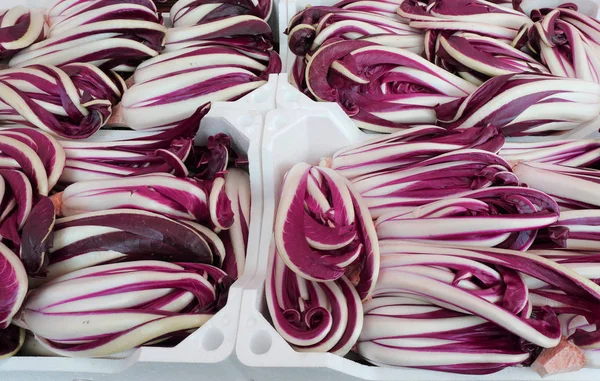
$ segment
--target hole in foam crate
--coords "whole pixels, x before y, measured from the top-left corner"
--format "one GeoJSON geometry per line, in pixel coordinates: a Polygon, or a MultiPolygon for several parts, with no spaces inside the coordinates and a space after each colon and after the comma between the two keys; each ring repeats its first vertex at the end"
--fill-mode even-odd
{"type": "Polygon", "coordinates": [[[205,334],[202,343],[203,348],[208,351],[212,351],[216,350],[223,344],[224,340],[224,335],[219,329],[215,328],[210,328],[205,334]]]}
{"type": "Polygon", "coordinates": [[[267,353],[270,349],[272,345],[272,339],[268,332],[264,330],[260,330],[253,335],[250,341],[250,349],[254,354],[258,355],[262,355],[267,353]]]}

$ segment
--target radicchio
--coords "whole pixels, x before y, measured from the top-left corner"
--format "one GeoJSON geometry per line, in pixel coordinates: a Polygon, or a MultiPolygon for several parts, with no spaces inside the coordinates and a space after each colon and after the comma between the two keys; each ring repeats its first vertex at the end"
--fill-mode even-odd
{"type": "Polygon", "coordinates": [[[61,68],[45,65],[34,65],[19,69],[9,69],[0,71],[0,122],[12,124],[24,124],[64,138],[80,139],[89,137],[106,124],[112,112],[112,106],[118,102],[125,91],[126,85],[119,75],[113,72],[105,72],[94,66],[83,63],[72,63],[61,68]]]}
{"type": "Polygon", "coordinates": [[[48,10],[48,18],[50,26],[48,38],[34,44],[18,53],[8,64],[13,67],[24,67],[36,64],[41,64],[61,66],[72,63],[89,63],[107,70],[130,72],[143,60],[158,55],[164,45],[166,30],[152,0],[59,0],[48,10]]]}
{"type": "Polygon", "coordinates": [[[311,166],[305,163],[298,163],[286,175],[276,216],[274,231],[278,254],[290,269],[303,278],[319,282],[336,280],[345,275],[356,285],[361,299],[368,298],[376,282],[379,266],[379,256],[377,238],[371,217],[364,202],[348,181],[331,169],[311,166]]]}
{"type": "Polygon", "coordinates": [[[498,247],[524,251],[532,245],[538,230],[550,226],[558,220],[559,208],[555,201],[549,196],[537,190],[514,186],[499,186],[464,192],[435,201],[425,205],[416,207],[397,207],[377,219],[376,224],[377,234],[380,239],[396,239],[445,244],[479,247],[498,247]]]}
{"type": "Polygon", "coordinates": [[[55,354],[72,357],[101,357],[125,351],[150,342],[158,343],[174,336],[183,337],[191,330],[201,326],[218,310],[219,300],[227,296],[227,287],[230,283],[226,274],[218,268],[209,265],[181,263],[177,264],[157,261],[136,261],[124,263],[101,265],[75,271],[46,283],[31,292],[20,315],[21,322],[36,335],[40,343],[55,354]]]}
{"type": "Polygon", "coordinates": [[[407,50],[379,45],[363,40],[346,41],[342,40],[329,40],[328,44],[322,46],[308,60],[305,77],[307,88],[317,101],[337,102],[360,128],[381,132],[393,132],[415,125],[433,124],[436,120],[435,107],[449,103],[453,104],[477,89],[474,85],[434,65],[423,58],[407,50]]]}
{"type": "Polygon", "coordinates": [[[576,79],[537,74],[514,74],[495,77],[487,81],[473,93],[464,99],[439,106],[436,110],[440,125],[452,129],[464,129],[491,124],[501,129],[504,134],[511,137],[522,136],[561,135],[597,117],[600,113],[600,85],[592,82],[576,79]]]}

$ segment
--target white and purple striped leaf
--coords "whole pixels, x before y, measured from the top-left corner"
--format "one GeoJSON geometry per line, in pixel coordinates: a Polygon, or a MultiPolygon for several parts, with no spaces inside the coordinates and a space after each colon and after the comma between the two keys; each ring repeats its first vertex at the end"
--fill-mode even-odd
{"type": "Polygon", "coordinates": [[[356,286],[361,299],[368,298],[375,284],[379,268],[379,257],[376,234],[371,217],[364,202],[348,181],[331,169],[311,166],[305,163],[299,163],[288,172],[284,182],[276,215],[274,231],[278,254],[289,268],[300,276],[308,280],[319,282],[333,281],[345,275],[356,286]]]}
{"type": "Polygon", "coordinates": [[[0,330],[7,328],[11,322],[12,319],[20,308],[24,300],[28,290],[28,281],[25,269],[18,256],[2,243],[0,243],[0,275],[3,280],[0,284],[0,330]]]}
{"type": "Polygon", "coordinates": [[[24,124],[64,138],[79,139],[89,137],[105,125],[112,113],[112,106],[117,103],[125,91],[125,83],[115,72],[104,72],[90,64],[69,64],[61,68],[44,65],[36,65],[20,69],[8,69],[0,71],[0,121],[4,124],[24,124]]]}
{"type": "Polygon", "coordinates": [[[514,38],[524,24],[529,25],[533,24],[532,20],[520,10],[515,10],[499,4],[484,0],[434,0],[430,1],[412,0],[404,0],[397,11],[400,16],[409,20],[409,25],[415,28],[428,30],[459,31],[472,32],[508,42],[514,38]]]}
{"type": "Polygon", "coordinates": [[[234,219],[232,226],[226,231],[221,234],[227,251],[223,265],[223,270],[234,279],[240,278],[245,268],[246,258],[246,251],[248,246],[250,219],[251,200],[250,177],[246,172],[236,168],[230,168],[225,175],[225,191],[230,201],[234,219]]]}
{"type": "Polygon", "coordinates": [[[137,261],[124,263],[101,265],[75,271],[51,281],[34,290],[29,296],[20,316],[22,323],[31,330],[46,348],[59,355],[74,357],[99,357],[121,352],[152,342],[159,341],[174,335],[179,335],[201,326],[218,310],[218,301],[227,291],[227,275],[217,268],[207,265],[182,263],[178,264],[156,261],[137,261]]]}
{"type": "Polygon", "coordinates": [[[428,59],[437,65],[479,86],[491,77],[517,73],[549,73],[548,69],[529,55],[517,49],[506,43],[487,36],[466,32],[446,33],[433,31],[428,37],[437,39],[427,45],[433,47],[433,51],[427,55],[428,59]]]}
{"type": "Polygon", "coordinates": [[[426,125],[435,123],[437,119],[435,109],[440,105],[454,103],[476,90],[474,85],[438,67],[412,52],[403,49],[378,45],[371,42],[359,40],[331,40],[328,44],[321,46],[308,60],[305,77],[307,88],[317,101],[337,102],[361,129],[390,133],[416,125],[426,125]]]}
{"type": "Polygon", "coordinates": [[[226,223],[221,229],[230,227],[232,222],[230,205],[221,193],[220,187],[214,187],[213,182],[199,180],[191,178],[178,178],[173,175],[164,173],[157,173],[116,179],[83,181],[75,183],[67,187],[62,196],[62,215],[68,216],[111,209],[133,208],[161,214],[168,217],[205,223],[214,222],[226,223]],[[215,198],[214,204],[210,199],[212,193],[215,198]]]}
{"type": "Polygon", "coordinates": [[[220,0],[178,0],[171,8],[170,13],[171,21],[174,27],[181,27],[197,25],[226,17],[238,15],[252,15],[267,21],[270,17],[273,6],[273,0],[246,0],[242,1],[220,0]]]}
{"type": "Polygon", "coordinates": [[[271,256],[265,290],[267,305],[274,325],[279,334],[298,351],[305,352],[331,352],[342,356],[348,353],[356,342],[361,331],[363,323],[363,314],[361,300],[355,288],[347,278],[343,276],[334,281],[324,282],[316,282],[305,279],[289,269],[276,252],[271,256]]]}
{"type": "Polygon", "coordinates": [[[395,41],[395,46],[405,48],[419,55],[424,49],[422,32],[410,27],[404,22],[368,12],[364,12],[323,6],[313,6],[305,9],[298,13],[291,19],[286,32],[288,36],[288,46],[294,55],[303,56],[313,53],[328,40],[340,38],[349,40],[362,39],[368,39],[373,35],[391,37],[386,41],[395,41]]]}
{"type": "Polygon", "coordinates": [[[9,137],[19,141],[25,144],[35,151],[41,160],[46,171],[48,179],[48,189],[51,190],[57,183],[64,169],[66,158],[65,151],[54,137],[47,133],[38,129],[27,127],[14,126],[16,127],[4,127],[0,128],[0,135],[9,137]]]}
{"type": "Polygon", "coordinates": [[[405,168],[377,171],[355,178],[351,181],[355,189],[360,193],[369,209],[371,215],[374,219],[399,207],[415,207],[470,190],[485,188],[497,185],[518,185],[519,181],[512,171],[509,164],[498,156],[490,152],[473,149],[465,149],[442,154],[405,168]]]}
{"type": "Polygon", "coordinates": [[[234,101],[266,83],[269,74],[280,72],[281,62],[279,56],[273,52],[259,54],[258,59],[233,47],[209,45],[176,50],[162,55],[142,63],[134,75],[135,83],[124,95],[121,104],[123,108],[123,115],[127,125],[136,130],[171,127],[193,115],[199,105],[215,101],[234,101]]]}
{"type": "Polygon", "coordinates": [[[600,162],[600,139],[579,139],[577,140],[556,140],[545,142],[506,142],[499,153],[501,157],[514,165],[520,162],[537,162],[567,166],[571,167],[592,168],[596,167],[600,162]]]}
{"type": "Polygon", "coordinates": [[[158,14],[152,1],[148,0],[135,1],[119,0],[100,1],[80,0],[60,0],[47,12],[50,26],[48,38],[33,45],[15,55],[8,64],[13,67],[23,67],[38,64],[61,66],[71,63],[88,63],[109,70],[131,72],[143,60],[158,55],[163,48],[167,29],[162,23],[162,19],[158,14]]]}
{"type": "Polygon", "coordinates": [[[367,0],[343,0],[334,5],[334,7],[339,8],[364,12],[381,15],[383,16],[401,21],[407,22],[407,20],[400,17],[396,11],[403,0],[383,0],[379,1],[367,0]]]}
{"type": "Polygon", "coordinates": [[[378,239],[395,239],[444,244],[480,247],[497,247],[525,251],[532,245],[538,230],[550,226],[559,219],[559,208],[555,201],[549,196],[537,190],[514,186],[500,186],[459,193],[419,207],[397,207],[379,217],[376,222],[378,239]]]}
{"type": "Polygon", "coordinates": [[[21,50],[45,38],[47,31],[47,25],[42,12],[37,9],[28,9],[22,6],[17,6],[9,9],[0,9],[0,59],[5,59],[9,58],[21,50]]]}
{"type": "Polygon", "coordinates": [[[592,82],[576,79],[537,74],[515,74],[495,77],[487,81],[472,94],[462,100],[445,104],[436,108],[439,124],[449,129],[464,129],[491,124],[501,129],[506,136],[516,137],[521,136],[543,136],[563,134],[597,117],[600,113],[600,85],[592,82]]]}
{"type": "Polygon", "coordinates": [[[517,47],[524,43],[540,56],[541,61],[547,65],[552,74],[563,77],[577,78],[598,83],[600,79],[600,55],[598,51],[600,47],[600,22],[577,11],[577,5],[566,3],[554,9],[533,10],[532,18],[535,22],[526,32],[524,37],[514,42],[517,47]]]}
{"type": "MultiPolygon", "coordinates": [[[[170,262],[195,262],[219,265],[221,258],[222,242],[209,229],[168,218],[158,214],[140,210],[126,209],[114,209],[103,211],[85,213],[57,219],[52,232],[52,240],[48,253],[47,270],[42,268],[39,274],[50,280],[76,270],[107,263],[126,262],[140,260],[158,260],[170,262]]],[[[24,240],[30,237],[24,233],[24,240]]]]}
{"type": "Polygon", "coordinates": [[[596,209],[600,207],[600,170],[585,168],[577,168],[554,164],[533,162],[522,162],[512,167],[514,172],[522,183],[530,187],[544,192],[556,200],[562,209],[596,209]]]}
{"type": "Polygon", "coordinates": [[[257,48],[261,47],[265,50],[269,50],[273,48],[272,32],[270,27],[264,19],[251,15],[234,15],[212,20],[196,25],[178,27],[169,29],[166,36],[165,51],[169,52],[192,46],[217,43],[218,44],[257,48]]]}
{"type": "Polygon", "coordinates": [[[198,108],[191,117],[184,120],[173,127],[165,130],[151,131],[121,130],[100,130],[90,138],[77,140],[59,140],[66,155],[66,165],[60,177],[61,183],[69,184],[80,181],[96,180],[118,178],[154,173],[171,173],[179,177],[187,176],[189,172],[185,162],[194,155],[193,141],[202,119],[210,109],[210,103],[198,108]]]}
{"type": "Polygon", "coordinates": [[[361,176],[388,170],[400,170],[411,167],[425,160],[444,154],[463,149],[477,149],[497,153],[504,144],[505,140],[503,135],[493,126],[489,126],[458,131],[449,131],[441,127],[433,126],[420,126],[397,132],[392,134],[370,139],[342,149],[338,151],[330,158],[324,160],[323,165],[330,167],[352,181],[356,178],[361,176]]]}
{"type": "MultiPolygon", "coordinates": [[[[364,305],[365,315],[364,327],[357,347],[360,355],[376,365],[413,367],[471,374],[484,374],[498,371],[506,367],[524,362],[530,357],[528,352],[538,347],[552,348],[559,343],[561,335],[560,320],[546,304],[532,306],[529,299],[532,292],[537,292],[535,284],[551,284],[560,292],[555,294],[559,301],[561,294],[573,301],[578,300],[584,304],[597,304],[600,296],[600,288],[586,276],[572,270],[570,264],[560,263],[529,253],[498,249],[480,249],[426,245],[397,240],[380,240],[382,259],[381,274],[373,298],[364,305]]],[[[594,332],[581,332],[581,336],[594,337],[594,332]]]]}
{"type": "Polygon", "coordinates": [[[600,209],[581,209],[579,210],[572,210],[562,211],[560,217],[557,222],[547,228],[536,241],[535,248],[564,249],[582,251],[600,251],[600,209]]]}

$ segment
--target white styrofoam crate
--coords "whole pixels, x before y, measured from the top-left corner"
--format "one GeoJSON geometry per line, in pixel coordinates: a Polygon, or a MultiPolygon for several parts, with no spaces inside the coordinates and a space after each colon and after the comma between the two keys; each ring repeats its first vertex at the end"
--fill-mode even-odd
{"type": "MultiPolygon", "coordinates": [[[[142,347],[124,359],[98,359],[16,356],[6,360],[0,360],[0,381],[18,380],[107,380],[116,381],[155,380],[176,379],[180,381],[196,379],[200,375],[211,378],[224,377],[228,380],[241,379],[240,365],[233,354],[236,339],[242,291],[243,286],[253,277],[256,267],[262,211],[262,185],[260,151],[264,114],[275,108],[275,99],[278,76],[273,74],[265,85],[234,102],[214,102],[209,113],[203,118],[196,142],[204,143],[208,136],[221,132],[229,134],[236,149],[247,154],[249,161],[252,198],[251,219],[245,271],[241,277],[232,285],[226,306],[203,326],[174,348],[142,347]]],[[[46,8],[54,4],[55,0],[0,0],[0,8],[7,8],[19,5],[37,8],[46,8]]],[[[275,13],[273,20],[278,19],[275,13]]]]}
{"type": "MultiPolygon", "coordinates": [[[[498,373],[485,376],[471,376],[405,368],[388,368],[372,366],[329,353],[296,352],[277,332],[272,326],[264,295],[264,283],[270,258],[274,253],[273,233],[274,216],[277,206],[284,174],[295,164],[303,161],[317,165],[321,159],[330,156],[339,149],[368,138],[368,134],[358,130],[345,114],[341,115],[326,109],[314,109],[309,113],[302,109],[292,110],[278,109],[266,115],[262,146],[262,165],[264,205],[258,264],[255,276],[244,288],[241,306],[236,352],[239,361],[247,367],[246,379],[257,381],[306,381],[393,380],[397,381],[444,380],[520,380],[542,380],[531,368],[508,368],[498,373]]],[[[585,369],[579,372],[548,377],[543,380],[594,381],[600,380],[600,369],[585,369]]]]}
{"type": "MultiPolygon", "coordinates": [[[[179,381],[192,380],[201,377],[215,378],[221,377],[227,380],[243,379],[239,363],[233,354],[235,345],[243,286],[253,277],[256,268],[262,212],[262,182],[260,152],[264,114],[275,108],[275,99],[278,76],[273,74],[265,85],[234,102],[214,102],[209,113],[203,119],[195,143],[204,143],[208,136],[221,132],[229,134],[237,151],[248,154],[252,195],[251,220],[245,270],[242,276],[231,287],[226,306],[203,326],[174,348],[142,347],[123,359],[99,359],[17,356],[0,361],[0,381],[25,380],[79,380],[142,381],[175,379],[179,381]]],[[[55,0],[0,0],[0,9],[19,5],[38,8],[46,8],[54,4],[55,0]]],[[[275,13],[271,20],[278,20],[275,13]]]]}
{"type": "MultiPolygon", "coordinates": [[[[262,184],[260,152],[264,114],[275,107],[275,99],[278,76],[271,74],[266,84],[235,102],[214,102],[209,113],[203,118],[196,142],[201,144],[211,135],[221,132],[229,134],[236,149],[247,154],[249,159],[252,199],[251,219],[245,271],[241,277],[232,285],[226,306],[203,326],[174,348],[142,347],[126,358],[120,359],[96,359],[16,356],[0,362],[0,381],[21,380],[98,380],[123,381],[176,379],[180,381],[196,379],[199,374],[208,377],[224,377],[229,380],[242,379],[239,363],[233,354],[235,345],[243,286],[253,277],[256,267],[262,212],[262,184]]],[[[53,4],[56,0],[0,0],[0,8],[21,5],[43,9],[53,4]]]]}
{"type": "Polygon", "coordinates": [[[216,102],[207,116],[203,118],[195,143],[203,144],[209,136],[221,132],[230,134],[235,150],[248,154],[252,201],[246,264],[244,273],[231,287],[226,306],[205,324],[174,348],[144,347],[137,349],[128,357],[121,359],[100,359],[16,356],[0,362],[0,380],[28,380],[38,378],[48,380],[84,380],[137,381],[177,379],[179,381],[196,379],[199,375],[210,378],[224,377],[228,380],[241,379],[242,374],[234,352],[239,316],[239,311],[243,288],[253,277],[258,259],[258,250],[262,213],[262,183],[260,153],[260,148],[264,116],[258,111],[245,109],[240,105],[224,102],[216,102]]]}

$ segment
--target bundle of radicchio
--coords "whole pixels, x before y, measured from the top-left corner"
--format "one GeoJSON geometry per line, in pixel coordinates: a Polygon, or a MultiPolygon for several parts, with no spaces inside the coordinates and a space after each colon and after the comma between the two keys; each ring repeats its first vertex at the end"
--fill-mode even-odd
{"type": "Polygon", "coordinates": [[[476,85],[482,85],[488,78],[502,75],[518,73],[550,73],[547,68],[530,55],[513,47],[507,43],[488,36],[467,32],[427,31],[426,36],[426,57],[437,65],[460,76],[476,85]]]}
{"type": "Polygon", "coordinates": [[[271,0],[248,0],[237,2],[222,1],[188,0],[179,0],[171,8],[170,13],[171,21],[174,27],[182,27],[196,25],[226,17],[230,17],[238,15],[253,15],[266,21],[271,14],[273,3],[271,0]]]}
{"type": "Polygon", "coordinates": [[[72,357],[101,357],[125,351],[149,343],[159,343],[173,337],[181,339],[189,334],[189,330],[199,328],[222,306],[230,281],[223,271],[210,265],[190,263],[170,263],[158,261],[136,261],[96,266],[75,271],[53,280],[34,290],[28,297],[19,317],[20,324],[33,332],[41,344],[56,354],[72,357]]]}
{"type": "Polygon", "coordinates": [[[547,163],[531,162],[521,162],[512,167],[514,172],[522,183],[530,187],[544,192],[555,199],[562,208],[567,210],[592,209],[596,209],[600,208],[600,199],[598,195],[600,191],[600,170],[585,168],[578,168],[547,163]]]}
{"type": "Polygon", "coordinates": [[[223,45],[211,44],[185,48],[160,55],[141,64],[134,74],[135,83],[124,95],[121,105],[126,124],[133,129],[140,130],[162,127],[171,127],[186,120],[193,115],[199,105],[216,101],[234,101],[263,85],[267,82],[269,74],[278,73],[281,69],[281,60],[274,51],[258,52],[251,49],[239,48],[223,45]]]}
{"type": "Polygon", "coordinates": [[[549,68],[551,73],[558,76],[583,79],[587,81],[600,82],[600,22],[577,11],[577,6],[571,3],[566,3],[554,9],[546,8],[532,11],[532,19],[536,22],[523,31],[521,35],[513,43],[518,49],[525,45],[532,51],[539,55],[540,60],[549,68]]]}
{"type": "MultiPolygon", "coordinates": [[[[170,233],[138,237],[139,232],[118,232],[122,227],[109,231],[117,235],[105,242],[107,249],[92,255],[76,257],[73,253],[89,254],[85,251],[79,252],[83,244],[78,244],[68,250],[50,257],[50,268],[57,261],[56,267],[48,270],[53,277],[88,262],[92,265],[109,261],[139,259],[148,254],[139,244],[175,233],[177,229],[182,231],[199,230],[209,243],[213,256],[212,264],[217,264],[233,278],[237,279],[243,273],[249,236],[251,197],[250,176],[242,168],[248,159],[234,150],[230,136],[223,134],[211,135],[205,145],[194,146],[194,137],[202,117],[208,110],[208,105],[199,108],[192,118],[186,120],[173,129],[150,131],[103,130],[93,137],[82,141],[60,140],[66,151],[66,167],[60,179],[63,184],[68,185],[62,193],[52,196],[58,214],[70,217],[110,214],[121,217],[119,210],[133,208],[174,220],[170,233]],[[120,246],[119,234],[129,236],[133,247],[120,246]]],[[[48,264],[38,258],[46,252],[54,253],[42,242],[52,242],[51,238],[38,235],[40,229],[33,228],[26,236],[30,243],[28,256],[32,258],[31,274],[43,274],[48,264]]],[[[101,229],[97,232],[89,228],[89,242],[100,242],[106,232],[101,229]]],[[[154,254],[172,258],[173,251],[164,243],[165,254],[159,251],[154,254]]],[[[203,250],[197,246],[189,252],[195,251],[200,258],[206,258],[206,243],[203,250]]],[[[185,250],[179,249],[178,261],[191,261],[185,250]]],[[[183,241],[190,245],[193,240],[180,236],[183,241]]],[[[58,220],[54,229],[56,234],[59,224],[58,220]]],[[[54,247],[61,246],[55,242],[54,247]]],[[[146,218],[141,214],[139,219],[146,218]]]]}
{"type": "Polygon", "coordinates": [[[358,177],[352,180],[354,187],[362,196],[373,218],[377,218],[389,211],[393,211],[399,208],[407,208],[421,206],[438,200],[442,198],[460,194],[470,190],[481,189],[497,185],[518,185],[519,181],[512,172],[509,164],[495,154],[485,151],[473,149],[465,149],[442,154],[405,168],[377,171],[358,177]]]}
{"type": "Polygon", "coordinates": [[[561,165],[571,167],[596,168],[600,162],[600,139],[574,139],[572,140],[555,140],[543,142],[506,142],[499,153],[503,158],[512,163],[516,164],[520,162],[537,162],[561,165]]]}
{"type": "Polygon", "coordinates": [[[273,38],[271,29],[267,21],[272,9],[272,0],[246,0],[237,2],[219,1],[180,0],[171,7],[171,17],[174,27],[167,32],[165,52],[169,52],[193,46],[215,44],[260,51],[273,50],[273,38]]]}
{"type": "Polygon", "coordinates": [[[118,129],[110,130],[102,129],[88,139],[75,140],[61,139],[60,143],[66,154],[66,165],[60,179],[61,183],[68,184],[80,181],[108,179],[155,173],[171,173],[179,177],[188,176],[189,172],[185,162],[193,156],[194,148],[194,140],[202,119],[210,109],[210,104],[206,104],[197,109],[191,117],[184,120],[172,128],[161,131],[137,131],[118,129]]]}
{"type": "Polygon", "coordinates": [[[62,195],[61,215],[68,216],[89,212],[122,208],[134,208],[162,214],[169,217],[205,223],[212,223],[217,231],[229,228],[233,222],[231,206],[224,189],[225,180],[221,177],[211,181],[206,181],[190,178],[178,178],[165,172],[131,177],[106,180],[96,180],[77,182],[67,187],[62,195]]]}
{"type": "Polygon", "coordinates": [[[324,44],[336,39],[351,40],[359,39],[386,46],[406,49],[420,55],[424,49],[422,32],[408,26],[408,24],[396,17],[392,18],[378,13],[339,8],[334,7],[319,6],[309,7],[295,15],[291,20],[285,33],[288,34],[288,44],[291,51],[297,56],[290,74],[290,80],[293,85],[308,95],[312,96],[306,89],[305,71],[309,57],[324,44]]]}
{"type": "Polygon", "coordinates": [[[344,276],[348,277],[356,286],[361,299],[368,298],[376,282],[379,266],[379,255],[376,235],[372,220],[364,203],[348,181],[331,169],[311,166],[305,163],[298,163],[288,173],[285,179],[275,221],[275,240],[279,256],[289,268],[299,276],[309,280],[320,282],[337,280],[344,276]]]}
{"type": "Polygon", "coordinates": [[[0,71],[0,123],[5,124],[24,124],[64,138],[73,139],[83,139],[91,136],[107,123],[112,113],[112,108],[120,99],[127,87],[119,75],[111,71],[106,72],[92,65],[84,63],[72,63],[59,68],[45,65],[35,65],[24,68],[8,69],[0,71]]]}
{"type": "Polygon", "coordinates": [[[138,64],[147,58],[157,56],[164,46],[166,30],[152,0],[138,0],[134,2],[123,0],[60,0],[47,12],[50,26],[47,39],[36,43],[18,53],[8,64],[13,67],[22,67],[38,64],[62,66],[71,63],[89,63],[105,69],[127,72],[133,71],[138,64]]]}
{"type": "Polygon", "coordinates": [[[490,124],[500,128],[505,135],[513,137],[520,136],[558,135],[568,132],[597,117],[600,113],[600,87],[597,83],[576,79],[537,74],[528,74],[524,73],[494,77],[486,82],[473,93],[464,99],[439,106],[436,110],[439,124],[447,128],[460,130],[490,124]]]}
{"type": "Polygon", "coordinates": [[[492,126],[468,129],[460,131],[449,131],[441,127],[433,126],[420,126],[387,135],[370,139],[342,149],[334,153],[332,157],[323,160],[323,165],[331,168],[352,181],[362,176],[367,176],[381,171],[406,169],[415,166],[419,163],[437,156],[464,149],[477,149],[494,153],[498,152],[505,142],[504,136],[497,129],[492,126]]]}
{"type": "Polygon", "coordinates": [[[337,102],[360,128],[381,132],[392,132],[415,125],[430,124],[436,122],[435,107],[459,100],[476,90],[474,85],[434,65],[412,52],[399,48],[388,47],[361,40],[329,40],[328,44],[321,46],[308,60],[305,77],[307,89],[317,101],[337,102]]]}
{"type": "MultiPolygon", "coordinates": [[[[158,260],[170,262],[188,262],[212,264],[220,267],[226,254],[224,245],[215,233],[208,228],[193,222],[172,219],[159,214],[141,210],[129,209],[114,209],[79,214],[57,219],[52,227],[52,233],[34,245],[24,245],[21,252],[22,257],[29,263],[38,262],[38,266],[35,271],[29,271],[29,276],[42,277],[46,280],[51,280],[74,271],[106,263],[127,262],[138,260],[158,260]]],[[[24,229],[23,240],[27,242],[35,242],[37,229],[24,229]]],[[[41,217],[39,213],[35,212],[37,218],[41,217]]]]}
{"type": "Polygon", "coordinates": [[[287,267],[278,254],[274,253],[271,258],[265,290],[266,294],[267,305],[275,327],[282,337],[292,344],[296,350],[303,352],[324,352],[329,351],[336,354],[343,355],[347,354],[355,344],[361,331],[363,322],[363,314],[361,300],[355,288],[345,275],[333,281],[325,282],[317,282],[305,279],[287,267]]]}
{"type": "Polygon", "coordinates": [[[54,215],[52,204],[47,197],[57,182],[65,164],[65,154],[58,142],[49,135],[39,130],[25,127],[13,127],[0,129],[0,195],[0,236],[5,244],[19,254],[28,271],[30,266],[20,251],[23,231],[27,230],[27,224],[33,220],[41,226],[38,230],[41,235],[45,235],[46,220],[36,212],[40,205],[50,205],[51,220],[54,215]]]}
{"type": "Polygon", "coordinates": [[[17,255],[6,246],[0,242],[0,275],[3,280],[0,287],[0,293],[2,297],[0,304],[0,359],[9,358],[18,352],[24,343],[25,331],[19,327],[11,324],[14,317],[20,309],[28,290],[28,280],[27,275],[23,266],[17,255]]]}
{"type": "Polygon", "coordinates": [[[529,54],[512,46],[512,42],[522,31],[533,23],[522,11],[484,0],[472,1],[461,0],[457,1],[437,0],[426,2],[411,0],[403,0],[398,10],[399,15],[410,20],[409,25],[425,31],[425,55],[431,62],[470,81],[478,86],[491,77],[507,74],[527,72],[538,73],[549,73],[548,69],[529,54]]]}
{"type": "MultiPolygon", "coordinates": [[[[543,280],[531,275],[524,275],[523,279],[529,290],[529,297],[533,307],[537,309],[548,306],[557,314],[561,325],[563,335],[577,346],[585,351],[587,356],[592,351],[600,350],[600,337],[597,325],[597,302],[580,292],[572,291],[568,292],[563,288],[561,283],[554,282],[549,279],[543,280]]],[[[590,289],[596,287],[600,279],[600,265],[598,261],[598,256],[588,252],[565,250],[535,250],[530,253],[537,255],[555,263],[554,268],[566,269],[570,274],[580,276],[584,285],[590,289]]]]}
{"type": "Polygon", "coordinates": [[[506,42],[511,42],[518,34],[523,25],[530,25],[534,23],[529,17],[519,10],[515,10],[486,0],[431,0],[427,1],[413,0],[403,0],[397,11],[400,16],[410,20],[409,25],[418,29],[441,31],[458,31],[469,32],[506,42]]]}
{"type": "Polygon", "coordinates": [[[399,16],[396,11],[402,0],[343,0],[334,5],[334,7],[348,10],[352,10],[371,13],[406,22],[408,21],[399,16]]]}
{"type": "Polygon", "coordinates": [[[384,45],[408,49],[418,54],[423,53],[423,33],[398,20],[372,13],[322,6],[309,7],[298,13],[291,19],[287,29],[289,49],[297,56],[303,56],[314,53],[327,40],[338,37],[345,39],[362,39],[378,41],[386,40],[384,45]]]}
{"type": "Polygon", "coordinates": [[[272,50],[273,46],[273,40],[271,28],[267,22],[260,18],[250,15],[236,15],[229,17],[208,21],[200,24],[169,29],[166,38],[165,52],[169,52],[185,48],[201,45],[209,45],[216,44],[262,51],[272,50]]]}
{"type": "Polygon", "coordinates": [[[538,230],[549,226],[559,219],[559,208],[555,201],[549,196],[537,190],[513,186],[498,186],[459,193],[421,206],[396,207],[379,217],[376,222],[377,235],[381,239],[396,239],[430,243],[479,247],[498,247],[524,251],[532,245],[538,230]]]}
{"type": "Polygon", "coordinates": [[[542,231],[535,243],[535,249],[563,249],[585,251],[592,254],[600,248],[600,209],[581,209],[579,210],[570,210],[562,211],[558,220],[546,229],[542,231]]]}
{"type": "Polygon", "coordinates": [[[38,213],[40,209],[49,208],[51,219],[55,216],[51,200],[47,196],[57,182],[65,163],[65,155],[57,141],[49,135],[37,129],[13,126],[0,129],[0,240],[0,276],[2,280],[0,290],[0,358],[7,358],[17,353],[23,344],[25,336],[25,331],[11,323],[24,300],[28,290],[29,283],[27,275],[31,265],[22,249],[27,246],[26,239],[21,238],[27,229],[27,225],[34,221],[38,227],[35,235],[48,236],[46,213],[38,213]]]}
{"type": "MultiPolygon", "coordinates": [[[[600,297],[600,287],[564,264],[532,254],[509,250],[477,248],[447,247],[417,244],[396,240],[384,240],[380,242],[382,257],[382,268],[373,299],[365,304],[364,327],[357,346],[360,355],[375,365],[404,366],[470,374],[483,374],[495,372],[509,366],[521,363],[529,358],[529,350],[537,347],[550,348],[557,346],[561,338],[560,322],[556,315],[561,309],[563,303],[568,306],[573,303],[592,307],[594,311],[600,297]],[[539,303],[533,292],[545,284],[553,286],[547,293],[553,301],[539,303]]],[[[596,332],[578,332],[589,342],[597,336],[596,332]]]]}

